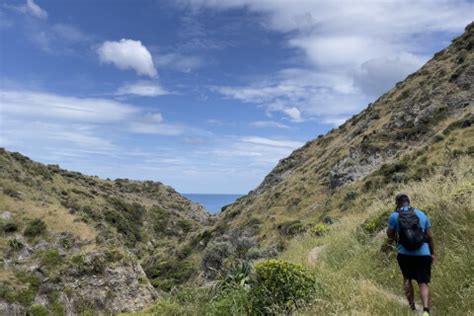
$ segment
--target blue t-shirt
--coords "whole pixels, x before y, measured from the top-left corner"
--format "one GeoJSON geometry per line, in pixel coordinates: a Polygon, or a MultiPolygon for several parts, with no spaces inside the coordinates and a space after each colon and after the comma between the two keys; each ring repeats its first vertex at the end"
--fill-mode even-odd
{"type": "MultiPolygon", "coordinates": [[[[431,255],[428,243],[426,241],[421,248],[414,250],[407,250],[403,245],[399,244],[398,247],[398,253],[407,255],[416,256],[429,256],[431,255]]],[[[427,229],[431,228],[431,224],[429,219],[424,212],[418,209],[414,208],[414,210],[420,221],[420,226],[425,233],[427,229]]],[[[388,227],[393,230],[397,232],[399,223],[398,219],[399,215],[396,211],[390,215],[389,220],[388,227]]],[[[404,207],[400,209],[403,211],[408,211],[409,207],[404,207]]]]}

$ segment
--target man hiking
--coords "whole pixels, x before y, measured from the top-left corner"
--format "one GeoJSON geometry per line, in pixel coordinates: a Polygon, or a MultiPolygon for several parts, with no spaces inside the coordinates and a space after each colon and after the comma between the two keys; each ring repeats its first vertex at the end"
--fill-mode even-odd
{"type": "Polygon", "coordinates": [[[398,251],[397,260],[404,278],[404,289],[409,305],[412,310],[416,310],[414,298],[414,290],[412,280],[416,280],[419,286],[421,299],[423,306],[423,316],[430,316],[429,303],[429,289],[428,285],[431,278],[431,266],[434,260],[434,246],[432,238],[431,222],[424,212],[410,206],[410,200],[407,194],[401,193],[395,197],[396,205],[396,210],[390,215],[387,232],[389,239],[398,241],[398,251]]]}

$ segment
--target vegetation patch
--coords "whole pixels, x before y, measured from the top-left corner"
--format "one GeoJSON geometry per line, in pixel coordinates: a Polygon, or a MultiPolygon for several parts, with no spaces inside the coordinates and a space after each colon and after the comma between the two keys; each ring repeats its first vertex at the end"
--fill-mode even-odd
{"type": "Polygon", "coordinates": [[[326,234],[329,230],[329,225],[323,223],[319,223],[314,225],[309,230],[312,235],[318,236],[322,236],[326,234]]]}
{"type": "Polygon", "coordinates": [[[28,237],[35,237],[40,235],[46,232],[47,228],[47,226],[42,219],[35,219],[29,223],[26,227],[24,231],[24,235],[28,237]]]}
{"type": "Polygon", "coordinates": [[[158,255],[148,258],[144,264],[144,270],[151,282],[153,286],[165,291],[169,291],[174,287],[186,282],[192,275],[195,271],[194,264],[188,260],[181,260],[171,257],[164,258],[158,255]]]}
{"type": "Polygon", "coordinates": [[[316,280],[314,276],[300,265],[294,264],[284,260],[271,259],[266,261],[260,262],[255,265],[256,281],[256,285],[251,291],[251,295],[253,303],[254,309],[264,314],[269,313],[280,312],[287,313],[307,304],[312,300],[316,290],[316,280]]]}
{"type": "Polygon", "coordinates": [[[307,230],[307,226],[302,222],[299,220],[291,220],[293,221],[289,221],[281,223],[277,225],[277,228],[280,233],[281,234],[287,236],[292,236],[303,233],[307,230]]]}

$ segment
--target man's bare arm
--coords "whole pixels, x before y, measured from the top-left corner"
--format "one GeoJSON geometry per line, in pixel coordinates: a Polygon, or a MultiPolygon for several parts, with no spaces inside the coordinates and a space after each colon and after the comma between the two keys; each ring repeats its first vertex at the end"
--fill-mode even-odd
{"type": "Polygon", "coordinates": [[[390,228],[387,229],[387,234],[388,238],[392,241],[396,240],[395,239],[396,233],[395,235],[395,230],[394,230],[390,228]]]}
{"type": "Polygon", "coordinates": [[[436,255],[435,254],[434,247],[433,237],[433,233],[431,228],[428,228],[426,232],[428,244],[429,244],[430,251],[432,256],[436,255]]]}

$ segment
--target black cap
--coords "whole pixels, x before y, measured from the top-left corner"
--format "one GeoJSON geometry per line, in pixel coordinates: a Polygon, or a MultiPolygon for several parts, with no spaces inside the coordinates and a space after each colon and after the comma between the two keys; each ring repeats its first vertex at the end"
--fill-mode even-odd
{"type": "Polygon", "coordinates": [[[405,193],[400,193],[396,195],[395,200],[397,206],[400,206],[404,201],[408,201],[406,202],[410,203],[410,200],[407,194],[405,193]]]}

